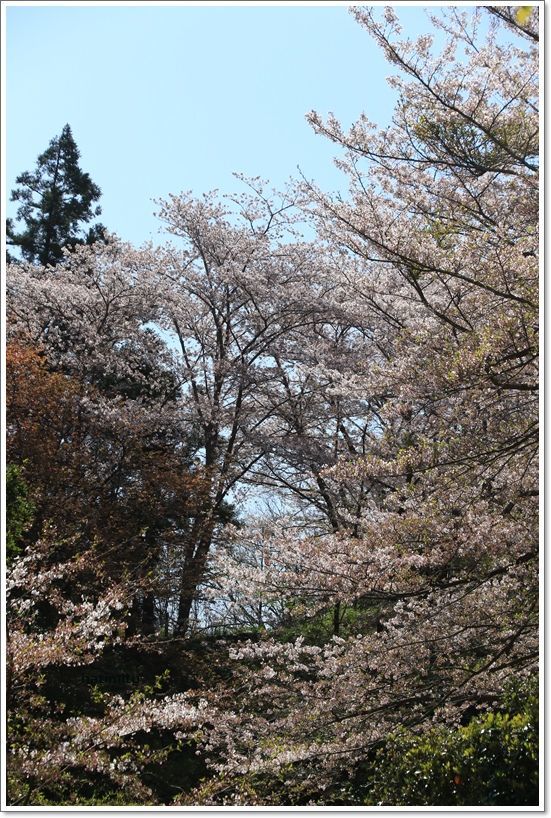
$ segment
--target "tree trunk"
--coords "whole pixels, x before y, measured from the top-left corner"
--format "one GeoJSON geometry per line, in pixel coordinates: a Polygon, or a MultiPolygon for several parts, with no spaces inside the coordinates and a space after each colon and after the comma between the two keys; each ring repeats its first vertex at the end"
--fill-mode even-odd
{"type": "Polygon", "coordinates": [[[181,579],[181,588],[179,598],[177,620],[175,630],[175,635],[184,636],[188,630],[191,610],[196,594],[197,589],[203,578],[208,555],[212,541],[213,527],[212,522],[209,521],[207,532],[201,537],[191,559],[187,560],[184,566],[181,579]]]}
{"type": "Polygon", "coordinates": [[[155,598],[153,592],[147,592],[144,597],[141,604],[141,632],[145,635],[150,635],[155,633],[155,598]]]}

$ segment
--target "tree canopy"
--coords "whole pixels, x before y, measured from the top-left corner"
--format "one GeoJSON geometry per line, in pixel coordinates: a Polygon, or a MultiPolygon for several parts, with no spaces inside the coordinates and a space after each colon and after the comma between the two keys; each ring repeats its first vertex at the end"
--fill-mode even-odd
{"type": "Polygon", "coordinates": [[[178,243],[136,248],[117,239],[74,246],[53,268],[34,259],[9,267],[8,449],[15,505],[9,578],[10,796],[12,804],[153,804],[222,806],[535,805],[537,801],[538,536],[538,79],[537,8],[519,20],[510,9],[445,9],[434,21],[447,40],[438,54],[429,35],[404,40],[395,11],[354,7],[351,11],[398,72],[389,82],[400,91],[392,123],[382,130],[363,115],[347,132],[334,116],[308,115],[314,130],[335,142],[350,196],[330,195],[305,178],[279,193],[253,178],[239,196],[170,196],[160,204],[160,218],[178,243]]]}

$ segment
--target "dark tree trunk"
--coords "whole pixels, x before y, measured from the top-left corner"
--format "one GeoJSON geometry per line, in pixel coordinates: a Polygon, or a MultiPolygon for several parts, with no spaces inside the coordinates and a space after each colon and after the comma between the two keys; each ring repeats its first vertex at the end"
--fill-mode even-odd
{"type": "Polygon", "coordinates": [[[212,524],[209,520],[207,531],[200,539],[190,559],[186,560],[182,573],[175,635],[184,636],[188,630],[191,611],[196,595],[197,589],[203,578],[208,555],[212,540],[212,524]]]}
{"type": "Polygon", "coordinates": [[[155,598],[153,593],[149,592],[144,595],[141,605],[141,632],[146,635],[150,635],[155,633],[155,598]]]}

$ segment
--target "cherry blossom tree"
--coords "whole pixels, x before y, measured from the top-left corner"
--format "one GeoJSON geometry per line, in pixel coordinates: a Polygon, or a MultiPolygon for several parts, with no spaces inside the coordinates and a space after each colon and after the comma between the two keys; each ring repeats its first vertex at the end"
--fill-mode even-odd
{"type": "MultiPolygon", "coordinates": [[[[236,491],[272,447],[273,391],[282,374],[280,359],[288,356],[300,330],[314,323],[324,313],[323,298],[328,285],[325,257],[317,255],[313,246],[296,238],[293,211],[296,203],[286,194],[276,196],[266,193],[261,180],[249,180],[250,192],[220,203],[212,193],[198,201],[185,194],[161,203],[160,216],[171,235],[184,242],[181,251],[170,245],[163,251],[158,286],[164,297],[159,322],[174,348],[175,370],[182,385],[181,399],[190,424],[196,429],[200,440],[200,459],[209,482],[203,509],[196,515],[196,523],[185,546],[176,630],[179,634],[186,631],[194,598],[205,572],[217,521],[236,491]]],[[[279,393],[276,402],[289,405],[292,396],[279,393]]]]}
{"type": "Polygon", "coordinates": [[[359,601],[378,606],[374,627],[323,646],[269,639],[235,648],[236,674],[231,690],[211,694],[218,711],[223,701],[227,718],[218,718],[204,742],[220,781],[203,792],[208,803],[274,803],[288,784],[299,798],[316,798],[352,772],[396,728],[423,729],[434,722],[453,724],[484,708],[498,707],[507,686],[535,673],[538,656],[537,354],[538,222],[538,52],[534,40],[537,12],[513,42],[502,34],[500,15],[494,15],[483,33],[482,10],[445,12],[435,23],[449,36],[443,51],[435,56],[429,34],[415,41],[401,40],[396,14],[357,8],[351,10],[401,73],[390,80],[400,95],[392,125],[381,132],[363,116],[346,134],[334,117],[309,116],[314,127],[346,150],[339,163],[350,179],[350,198],[329,197],[312,184],[302,185],[321,240],[342,254],[332,297],[357,320],[359,313],[370,339],[364,367],[346,356],[324,368],[344,395],[380,400],[380,424],[363,451],[340,456],[320,473],[349,491],[361,481],[375,481],[382,489],[377,502],[360,512],[351,530],[297,537],[283,525],[262,543],[270,558],[257,567],[233,565],[236,588],[249,587],[251,598],[297,597],[318,609],[338,601],[359,601]]]}
{"type": "MultiPolygon", "coordinates": [[[[182,636],[189,627],[190,615],[217,530],[230,518],[232,494],[270,447],[267,431],[273,412],[272,384],[281,376],[280,359],[293,342],[293,335],[324,313],[323,294],[328,285],[325,259],[293,234],[292,202],[286,195],[276,203],[256,181],[251,193],[220,204],[212,194],[197,201],[185,194],[162,204],[160,216],[181,244],[135,250],[113,238],[109,244],[75,249],[55,269],[21,265],[11,268],[9,286],[10,332],[18,342],[41,346],[50,367],[67,378],[76,378],[86,387],[78,402],[98,423],[113,425],[112,458],[101,452],[98,467],[111,487],[112,470],[121,475],[121,460],[129,450],[128,438],[147,440],[150,447],[173,447],[173,457],[188,457],[192,443],[201,496],[189,525],[180,526],[178,542],[162,546],[176,568],[169,571],[176,586],[168,591],[175,633],[182,636]]],[[[291,398],[277,394],[280,403],[291,398]]]]}
{"type": "MultiPolygon", "coordinates": [[[[74,249],[55,270],[19,265],[10,271],[10,330],[14,344],[39,346],[65,406],[75,399],[86,419],[113,431],[145,467],[131,470],[139,501],[152,490],[140,441],[151,440],[174,463],[184,447],[182,462],[197,482],[186,518],[147,544],[155,558],[140,579],[140,593],[162,593],[144,581],[153,574],[163,578],[167,631],[180,643],[202,623],[193,621],[193,604],[204,602],[203,617],[221,611],[220,626],[246,623],[259,631],[250,640],[229,632],[215,650],[223,669],[218,678],[156,699],[111,697],[101,719],[79,713],[62,722],[44,754],[36,753],[46,777],[86,761],[138,798],[148,799],[138,768],[147,760],[137,738],[158,729],[194,746],[211,773],[199,786],[178,796],[174,804],[249,805],[362,803],[356,787],[366,763],[391,740],[466,724],[481,711],[500,711],[512,689],[524,689],[536,676],[538,656],[538,99],[537,9],[519,18],[513,8],[446,10],[432,20],[446,42],[437,54],[430,35],[403,40],[395,11],[354,7],[351,11],[399,72],[390,81],[399,96],[392,124],[381,131],[363,115],[347,133],[334,116],[308,115],[313,127],[342,150],[338,163],[351,184],[348,197],[328,195],[307,179],[278,198],[253,179],[250,194],[232,198],[173,196],[161,204],[160,216],[174,239],[161,248],[132,248],[114,239],[105,245],[74,249]],[[240,521],[230,512],[247,486],[281,501],[280,517],[250,513],[240,521]],[[280,627],[286,618],[300,624],[331,612],[332,635],[313,639],[306,627],[299,638],[280,627]],[[308,221],[317,238],[309,242],[300,237],[300,220],[308,221]]],[[[97,584],[94,599],[72,599],[41,634],[24,589],[28,569],[59,603],[55,571],[75,571],[80,549],[70,551],[56,570],[45,545],[16,559],[12,653],[22,675],[33,662],[90,662],[104,644],[129,637],[112,624],[112,611],[132,609],[125,574],[97,584]],[[87,624],[99,622],[97,639],[87,624]]],[[[33,420],[20,390],[12,437],[21,450],[33,420]]],[[[31,774],[28,743],[15,749],[22,778],[31,774]]],[[[174,477],[162,485],[174,495],[185,485],[174,477]]],[[[117,452],[116,443],[97,451],[117,452]]]]}

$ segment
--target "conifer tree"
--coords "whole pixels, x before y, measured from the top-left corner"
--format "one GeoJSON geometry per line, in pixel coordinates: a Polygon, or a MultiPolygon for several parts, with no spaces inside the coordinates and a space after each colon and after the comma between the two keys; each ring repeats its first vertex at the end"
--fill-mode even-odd
{"type": "MultiPolygon", "coordinates": [[[[55,265],[62,258],[63,248],[85,243],[91,243],[103,237],[105,228],[97,223],[85,232],[83,226],[100,214],[101,208],[95,205],[101,194],[101,190],[79,166],[80,153],[67,123],[59,136],[52,139],[47,150],[38,157],[35,171],[21,173],[16,180],[17,187],[11,192],[11,200],[21,202],[16,218],[23,223],[21,231],[17,233],[17,228],[12,219],[8,219],[6,224],[7,244],[19,249],[23,259],[34,263],[55,265]]],[[[8,261],[16,260],[8,251],[8,261]]]]}

